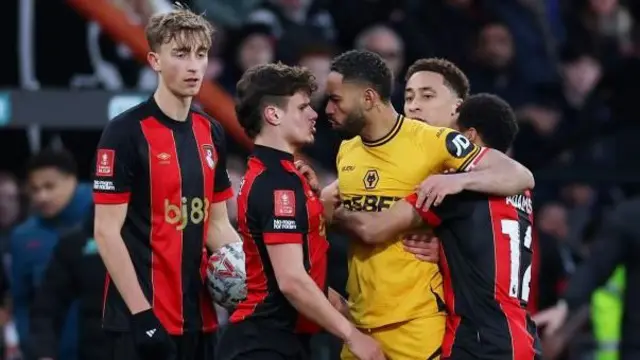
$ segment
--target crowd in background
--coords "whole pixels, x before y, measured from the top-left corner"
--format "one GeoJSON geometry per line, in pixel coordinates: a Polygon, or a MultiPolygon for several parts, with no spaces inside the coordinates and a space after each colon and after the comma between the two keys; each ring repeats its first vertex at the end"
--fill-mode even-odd
{"type": "MultiPolygon", "coordinates": [[[[323,86],[333,56],[348,48],[366,49],[380,54],[396,76],[393,104],[401,111],[404,100],[404,71],[414,60],[425,57],[443,57],[456,63],[469,76],[472,93],[489,92],[505,98],[519,114],[520,132],[510,155],[531,169],[536,176],[535,202],[540,258],[538,296],[532,300],[539,310],[555,304],[568,278],[588,252],[589,244],[607,211],[618,202],[637,193],[640,186],[640,147],[637,143],[636,94],[640,93],[640,2],[617,0],[194,0],[181,2],[206,15],[217,29],[206,75],[233,95],[238,78],[250,66],[277,61],[309,67],[318,79],[319,88],[312,100],[319,113],[315,145],[307,149],[325,184],[334,179],[335,155],[341,140],[322,119],[325,99],[323,86]]],[[[32,52],[20,50],[0,74],[0,86],[37,91],[50,88],[152,91],[156,85],[155,73],[135,60],[127,46],[115,43],[95,23],[87,21],[63,2],[9,1],[6,6],[5,32],[17,33],[19,27],[31,29],[9,41],[18,49],[30,48],[32,52]],[[31,16],[12,16],[25,13],[25,6],[31,6],[31,16]]],[[[22,168],[8,168],[0,176],[0,245],[9,280],[24,281],[15,275],[12,255],[45,246],[32,233],[16,235],[16,228],[23,229],[36,219],[46,219],[43,200],[38,200],[37,184],[22,182],[29,174],[22,168]],[[19,238],[24,249],[15,247],[19,238]]],[[[129,14],[131,21],[143,24],[152,13],[170,8],[167,0],[111,0],[129,14]]],[[[346,240],[335,234],[330,239],[332,243],[330,278],[335,289],[345,288],[346,240]]],[[[14,298],[13,306],[16,310],[33,302],[36,280],[31,284],[12,283],[6,298],[14,298]]],[[[245,151],[231,141],[232,157],[228,167],[233,186],[238,187],[244,168],[245,151]]],[[[50,159],[50,165],[75,179],[76,169],[50,159]]],[[[5,338],[10,354],[17,343],[15,334],[6,330],[5,338]]],[[[47,257],[41,257],[39,266],[45,270],[47,257]]],[[[10,316],[0,312],[0,321],[5,322],[10,316]]],[[[7,281],[0,280],[2,289],[8,289],[7,281]]],[[[80,180],[89,176],[80,170],[80,180]]],[[[80,224],[80,216],[69,221],[80,224]]],[[[236,205],[230,201],[232,215],[236,205]]]]}

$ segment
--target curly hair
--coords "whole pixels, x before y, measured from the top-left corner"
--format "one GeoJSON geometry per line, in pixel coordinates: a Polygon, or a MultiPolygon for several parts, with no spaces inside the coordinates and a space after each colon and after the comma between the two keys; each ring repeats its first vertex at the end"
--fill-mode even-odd
{"type": "Polygon", "coordinates": [[[390,70],[382,58],[373,52],[360,50],[349,50],[333,59],[330,70],[342,75],[344,81],[360,82],[372,87],[379,95],[382,101],[389,102],[393,88],[393,76],[390,70]]]}
{"type": "Polygon", "coordinates": [[[469,96],[470,88],[469,80],[462,70],[458,68],[455,64],[445,59],[437,58],[430,58],[426,59],[420,59],[416,61],[408,68],[405,79],[407,81],[416,73],[424,71],[437,73],[443,76],[445,85],[455,93],[460,98],[464,100],[469,96]]]}
{"type": "Polygon", "coordinates": [[[459,115],[457,122],[461,130],[466,130],[474,127],[487,146],[502,152],[506,152],[513,142],[519,130],[515,113],[509,104],[504,100],[498,96],[492,94],[482,93],[470,96],[458,107],[459,115]]]}
{"type": "Polygon", "coordinates": [[[291,96],[299,92],[304,92],[310,96],[317,88],[313,74],[306,68],[291,66],[279,63],[254,66],[247,70],[238,82],[236,87],[237,97],[235,109],[239,123],[250,138],[255,138],[262,130],[262,113],[266,106],[286,107],[291,96]]]}

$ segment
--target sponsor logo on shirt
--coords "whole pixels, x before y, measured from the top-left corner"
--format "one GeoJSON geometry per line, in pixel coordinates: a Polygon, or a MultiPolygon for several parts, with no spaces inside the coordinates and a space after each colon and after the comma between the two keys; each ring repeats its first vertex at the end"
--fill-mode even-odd
{"type": "Polygon", "coordinates": [[[295,230],[297,229],[297,225],[295,220],[274,219],[273,226],[274,230],[295,230]]]}
{"type": "Polygon", "coordinates": [[[295,194],[293,190],[274,190],[274,215],[277,217],[295,217],[295,194]]]}
{"type": "Polygon", "coordinates": [[[112,177],[114,172],[115,156],[115,150],[111,149],[99,149],[97,153],[96,163],[96,176],[105,177],[112,177]]]}
{"type": "Polygon", "coordinates": [[[96,180],[94,180],[93,185],[93,190],[111,191],[115,191],[115,187],[112,181],[96,180]]]}

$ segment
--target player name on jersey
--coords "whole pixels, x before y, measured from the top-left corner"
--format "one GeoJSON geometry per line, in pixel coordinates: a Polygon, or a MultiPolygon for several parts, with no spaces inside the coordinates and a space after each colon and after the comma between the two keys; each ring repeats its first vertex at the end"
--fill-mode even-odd
{"type": "Polygon", "coordinates": [[[528,214],[532,214],[532,201],[530,197],[526,195],[515,195],[506,197],[506,203],[528,214]]]}

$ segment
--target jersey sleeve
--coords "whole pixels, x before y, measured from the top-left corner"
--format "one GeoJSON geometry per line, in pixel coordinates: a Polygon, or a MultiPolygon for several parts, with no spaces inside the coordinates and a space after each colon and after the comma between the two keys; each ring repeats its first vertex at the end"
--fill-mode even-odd
{"type": "Polygon", "coordinates": [[[227,171],[227,145],[224,131],[221,125],[217,121],[212,121],[212,136],[218,157],[218,162],[215,169],[215,176],[213,202],[221,202],[227,200],[233,196],[233,191],[227,171]]]}
{"type": "Polygon", "coordinates": [[[257,179],[252,187],[247,206],[250,217],[254,219],[257,229],[252,229],[262,233],[265,245],[274,245],[290,243],[302,243],[304,237],[308,231],[308,220],[305,195],[301,185],[295,183],[289,179],[282,179],[264,174],[257,179]]]}
{"type": "Polygon", "coordinates": [[[437,158],[440,163],[442,171],[452,169],[460,172],[471,170],[484,154],[487,149],[485,149],[474,144],[459,132],[445,128],[440,128],[430,140],[432,144],[430,151],[437,158]]]}
{"type": "Polygon", "coordinates": [[[123,121],[116,121],[108,124],[103,132],[98,145],[94,162],[93,175],[93,195],[95,204],[119,204],[128,203],[130,196],[132,180],[134,175],[133,171],[136,167],[136,155],[133,130],[129,124],[123,121]]]}
{"type": "Polygon", "coordinates": [[[424,223],[434,228],[440,226],[441,223],[445,221],[450,220],[460,215],[461,211],[457,195],[446,197],[440,205],[436,206],[431,206],[426,212],[421,208],[416,208],[417,194],[413,193],[403,199],[413,206],[415,210],[420,216],[423,219],[424,223]]]}

